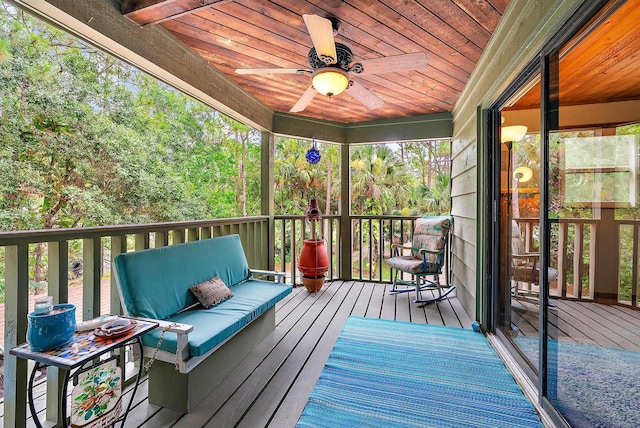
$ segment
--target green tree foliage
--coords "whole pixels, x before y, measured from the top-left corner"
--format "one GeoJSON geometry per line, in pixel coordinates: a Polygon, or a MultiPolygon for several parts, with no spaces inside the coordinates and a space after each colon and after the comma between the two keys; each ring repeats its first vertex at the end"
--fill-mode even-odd
{"type": "Polygon", "coordinates": [[[0,139],[0,228],[4,230],[40,229],[184,220],[257,214],[259,210],[259,133],[226,117],[70,36],[5,5],[0,14],[0,139]]]}
{"type": "Polygon", "coordinates": [[[359,214],[390,215],[429,215],[448,214],[450,207],[450,177],[449,140],[443,141],[421,141],[387,145],[376,145],[358,146],[352,149],[351,156],[352,191],[351,196],[353,212],[359,214]]]}
{"type": "MultiPolygon", "coordinates": [[[[448,214],[450,206],[450,144],[448,140],[438,141],[420,141],[397,144],[380,144],[356,146],[350,149],[351,185],[351,196],[352,212],[356,214],[395,215],[405,215],[448,214]]],[[[308,164],[305,156],[311,145],[309,141],[278,137],[276,141],[275,172],[275,201],[277,214],[303,214],[310,198],[316,198],[325,213],[337,214],[339,209],[341,193],[340,166],[340,146],[317,143],[322,158],[317,165],[308,164]]]]}
{"type": "MultiPolygon", "coordinates": [[[[25,230],[160,222],[255,215],[260,212],[260,136],[258,132],[223,115],[71,36],[30,17],[0,0],[0,230],[25,230]]],[[[448,184],[436,178],[441,173],[448,173],[448,142],[417,142],[390,146],[380,145],[355,147],[351,152],[353,212],[364,214],[388,214],[448,211],[448,184]]],[[[325,213],[338,214],[341,195],[340,146],[326,143],[317,144],[323,158],[317,165],[310,165],[305,158],[311,142],[278,137],[275,163],[276,211],[283,214],[304,214],[310,198],[316,198],[325,213]]],[[[46,255],[41,245],[35,247],[34,278],[38,282],[46,277],[46,255]]]]}
{"type": "MultiPolygon", "coordinates": [[[[259,134],[63,32],[49,26],[0,1],[0,230],[19,230],[175,221],[255,215],[259,213],[260,171],[259,134]]],[[[34,248],[31,265],[35,282],[46,279],[46,254],[41,243],[34,248]]],[[[3,288],[3,253],[0,247],[0,289],[3,288]]]]}
{"type": "Polygon", "coordinates": [[[321,155],[320,161],[314,165],[310,164],[305,157],[312,144],[308,141],[289,138],[277,138],[276,142],[274,166],[276,214],[297,215],[304,214],[310,199],[315,198],[325,214],[337,214],[339,209],[340,193],[339,179],[340,151],[339,146],[319,142],[316,146],[321,155]]]}

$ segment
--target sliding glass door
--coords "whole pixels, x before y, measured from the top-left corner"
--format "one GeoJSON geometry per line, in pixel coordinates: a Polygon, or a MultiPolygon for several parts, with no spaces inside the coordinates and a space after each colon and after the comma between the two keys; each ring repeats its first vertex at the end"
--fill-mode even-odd
{"type": "Polygon", "coordinates": [[[640,281],[640,207],[638,203],[638,166],[640,136],[640,46],[637,27],[640,20],[640,0],[610,1],[598,10],[588,4],[575,19],[582,22],[572,34],[560,35],[521,81],[495,108],[500,118],[500,141],[495,141],[499,161],[500,191],[494,198],[499,206],[498,227],[500,239],[497,305],[499,314],[497,330],[538,390],[541,402],[559,415],[568,425],[584,427],[636,427],[640,418],[640,314],[638,303],[638,285],[640,281]]]}

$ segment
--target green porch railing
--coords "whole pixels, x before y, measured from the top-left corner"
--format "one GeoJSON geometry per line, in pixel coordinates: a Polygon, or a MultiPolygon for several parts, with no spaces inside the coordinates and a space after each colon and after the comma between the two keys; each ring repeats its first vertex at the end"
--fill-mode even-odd
{"type": "MultiPolygon", "coordinates": [[[[269,265],[268,254],[269,218],[264,216],[242,218],[102,227],[8,232],[0,232],[0,246],[4,251],[5,262],[4,342],[4,350],[25,342],[27,326],[27,313],[32,309],[29,297],[30,279],[30,260],[37,245],[48,266],[46,292],[53,297],[55,303],[67,303],[70,296],[69,278],[72,273],[69,261],[69,247],[77,241],[81,241],[82,278],[81,282],[82,296],[76,311],[79,320],[86,320],[101,315],[105,307],[107,313],[122,314],[117,288],[112,278],[108,297],[101,294],[103,280],[110,270],[112,259],[120,253],[170,245],[230,234],[239,234],[250,266],[257,269],[266,269],[269,265]]],[[[27,360],[19,359],[4,352],[4,407],[3,426],[24,427],[28,416],[26,388],[28,376],[27,360]]],[[[59,385],[63,378],[56,368],[48,368],[46,378],[46,420],[59,421],[58,410],[60,406],[59,385]]]]}
{"type": "Polygon", "coordinates": [[[385,262],[391,255],[391,244],[403,244],[411,241],[412,234],[417,216],[367,216],[359,215],[351,217],[352,251],[351,261],[353,278],[368,281],[391,282],[391,270],[385,262]]]}
{"type": "MultiPolygon", "coordinates": [[[[0,251],[4,251],[5,274],[4,332],[1,336],[6,350],[25,341],[28,314],[31,308],[30,293],[31,261],[37,246],[45,253],[48,270],[46,291],[58,303],[68,302],[70,294],[78,292],[70,284],[74,272],[69,259],[70,248],[81,247],[82,274],[78,288],[82,291],[77,313],[81,319],[88,319],[106,313],[121,314],[120,300],[115,285],[108,277],[112,260],[117,254],[236,233],[240,235],[250,267],[261,269],[273,268],[287,273],[287,281],[296,284],[301,282],[296,263],[303,240],[310,237],[310,226],[303,216],[275,216],[273,232],[269,228],[269,216],[88,228],[6,232],[0,232],[0,251]],[[109,292],[103,293],[101,287],[106,280],[109,292]],[[270,235],[275,248],[269,249],[270,235]]],[[[607,300],[637,308],[637,301],[640,266],[640,220],[617,220],[605,212],[600,219],[561,219],[553,221],[552,265],[560,271],[558,284],[550,293],[560,298],[598,301],[607,300]]],[[[417,217],[393,216],[351,216],[349,234],[342,233],[340,215],[326,215],[317,226],[317,234],[325,239],[330,261],[328,280],[339,278],[344,262],[350,265],[351,279],[376,282],[391,282],[391,270],[384,261],[390,256],[392,243],[409,243],[417,217]],[[348,254],[340,254],[346,234],[350,242],[348,254]]],[[[4,426],[23,426],[26,419],[26,391],[28,370],[26,362],[5,353],[4,376],[4,426]]],[[[47,419],[56,421],[59,398],[57,392],[61,376],[51,367],[47,372],[47,419]]],[[[539,230],[538,219],[516,219],[525,237],[527,249],[535,251],[539,230]]],[[[451,275],[451,260],[447,264],[446,274],[451,275]]]]}
{"type": "MultiPolygon", "coordinates": [[[[293,216],[277,215],[274,226],[275,247],[274,251],[275,261],[275,269],[286,273],[286,278],[289,283],[296,285],[302,285],[301,273],[297,269],[299,256],[304,240],[311,238],[311,226],[304,215],[293,216]]],[[[316,238],[324,238],[329,258],[329,269],[326,275],[328,280],[339,278],[340,269],[342,261],[339,256],[340,242],[340,215],[324,215],[316,226],[316,238]]]]}
{"type": "MultiPolygon", "coordinates": [[[[613,209],[600,209],[600,218],[564,218],[551,220],[552,240],[551,244],[550,265],[559,271],[557,283],[550,284],[550,295],[557,298],[588,301],[609,304],[620,304],[638,308],[638,291],[640,279],[640,220],[616,219],[613,209]]],[[[540,233],[538,218],[515,218],[524,237],[525,252],[537,252],[540,233]]]]}
{"type": "MultiPolygon", "coordinates": [[[[327,275],[328,280],[339,278],[342,264],[347,263],[351,265],[352,279],[376,282],[390,282],[391,271],[384,261],[391,255],[391,244],[410,241],[415,224],[416,216],[351,216],[350,242],[350,253],[340,257],[341,240],[340,215],[324,215],[316,229],[317,237],[321,237],[325,240],[329,255],[330,266],[327,275]]],[[[304,216],[275,216],[275,264],[276,270],[287,272],[287,280],[294,284],[301,285],[301,275],[297,268],[298,259],[304,239],[310,238],[310,225],[304,216]]]]}

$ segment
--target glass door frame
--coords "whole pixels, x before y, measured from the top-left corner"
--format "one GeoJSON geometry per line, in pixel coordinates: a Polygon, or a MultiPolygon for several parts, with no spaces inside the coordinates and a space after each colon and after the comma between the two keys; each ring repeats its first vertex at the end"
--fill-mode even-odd
{"type": "Polygon", "coordinates": [[[540,264],[543,269],[549,266],[550,243],[549,198],[548,178],[549,174],[549,133],[559,131],[559,50],[598,13],[607,5],[613,11],[626,1],[624,0],[613,2],[606,0],[599,0],[591,2],[584,2],[535,57],[517,76],[487,109],[478,111],[478,118],[483,124],[479,126],[479,137],[486,142],[488,155],[482,160],[486,162],[485,170],[488,177],[485,196],[488,203],[484,204],[484,221],[478,227],[485,227],[487,231],[484,247],[478,249],[487,251],[490,255],[487,260],[489,265],[488,279],[485,290],[481,289],[486,305],[479,312],[482,319],[486,321],[487,331],[493,333],[507,350],[529,379],[537,385],[538,403],[560,427],[568,424],[547,397],[547,389],[549,380],[547,339],[548,335],[548,308],[549,286],[547,277],[541,275],[539,315],[539,356],[537,372],[533,371],[498,327],[500,322],[500,285],[508,278],[501,278],[499,260],[502,255],[494,248],[499,248],[502,237],[500,232],[501,220],[500,204],[501,184],[501,147],[500,140],[501,110],[526,84],[539,75],[541,92],[540,107],[540,184],[540,264]]]}

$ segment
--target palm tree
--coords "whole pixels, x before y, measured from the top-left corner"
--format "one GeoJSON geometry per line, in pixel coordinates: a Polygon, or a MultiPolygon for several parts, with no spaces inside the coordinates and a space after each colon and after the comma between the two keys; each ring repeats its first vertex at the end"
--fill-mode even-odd
{"type": "Polygon", "coordinates": [[[352,207],[354,212],[380,215],[390,213],[397,209],[406,198],[409,181],[396,152],[384,145],[370,145],[355,148],[352,153],[351,164],[351,182],[352,186],[351,191],[352,207]]]}
{"type": "Polygon", "coordinates": [[[450,210],[450,176],[447,174],[438,174],[435,179],[434,185],[430,187],[424,186],[419,186],[414,189],[413,201],[417,207],[413,211],[413,215],[439,215],[448,214],[450,210]]]}

